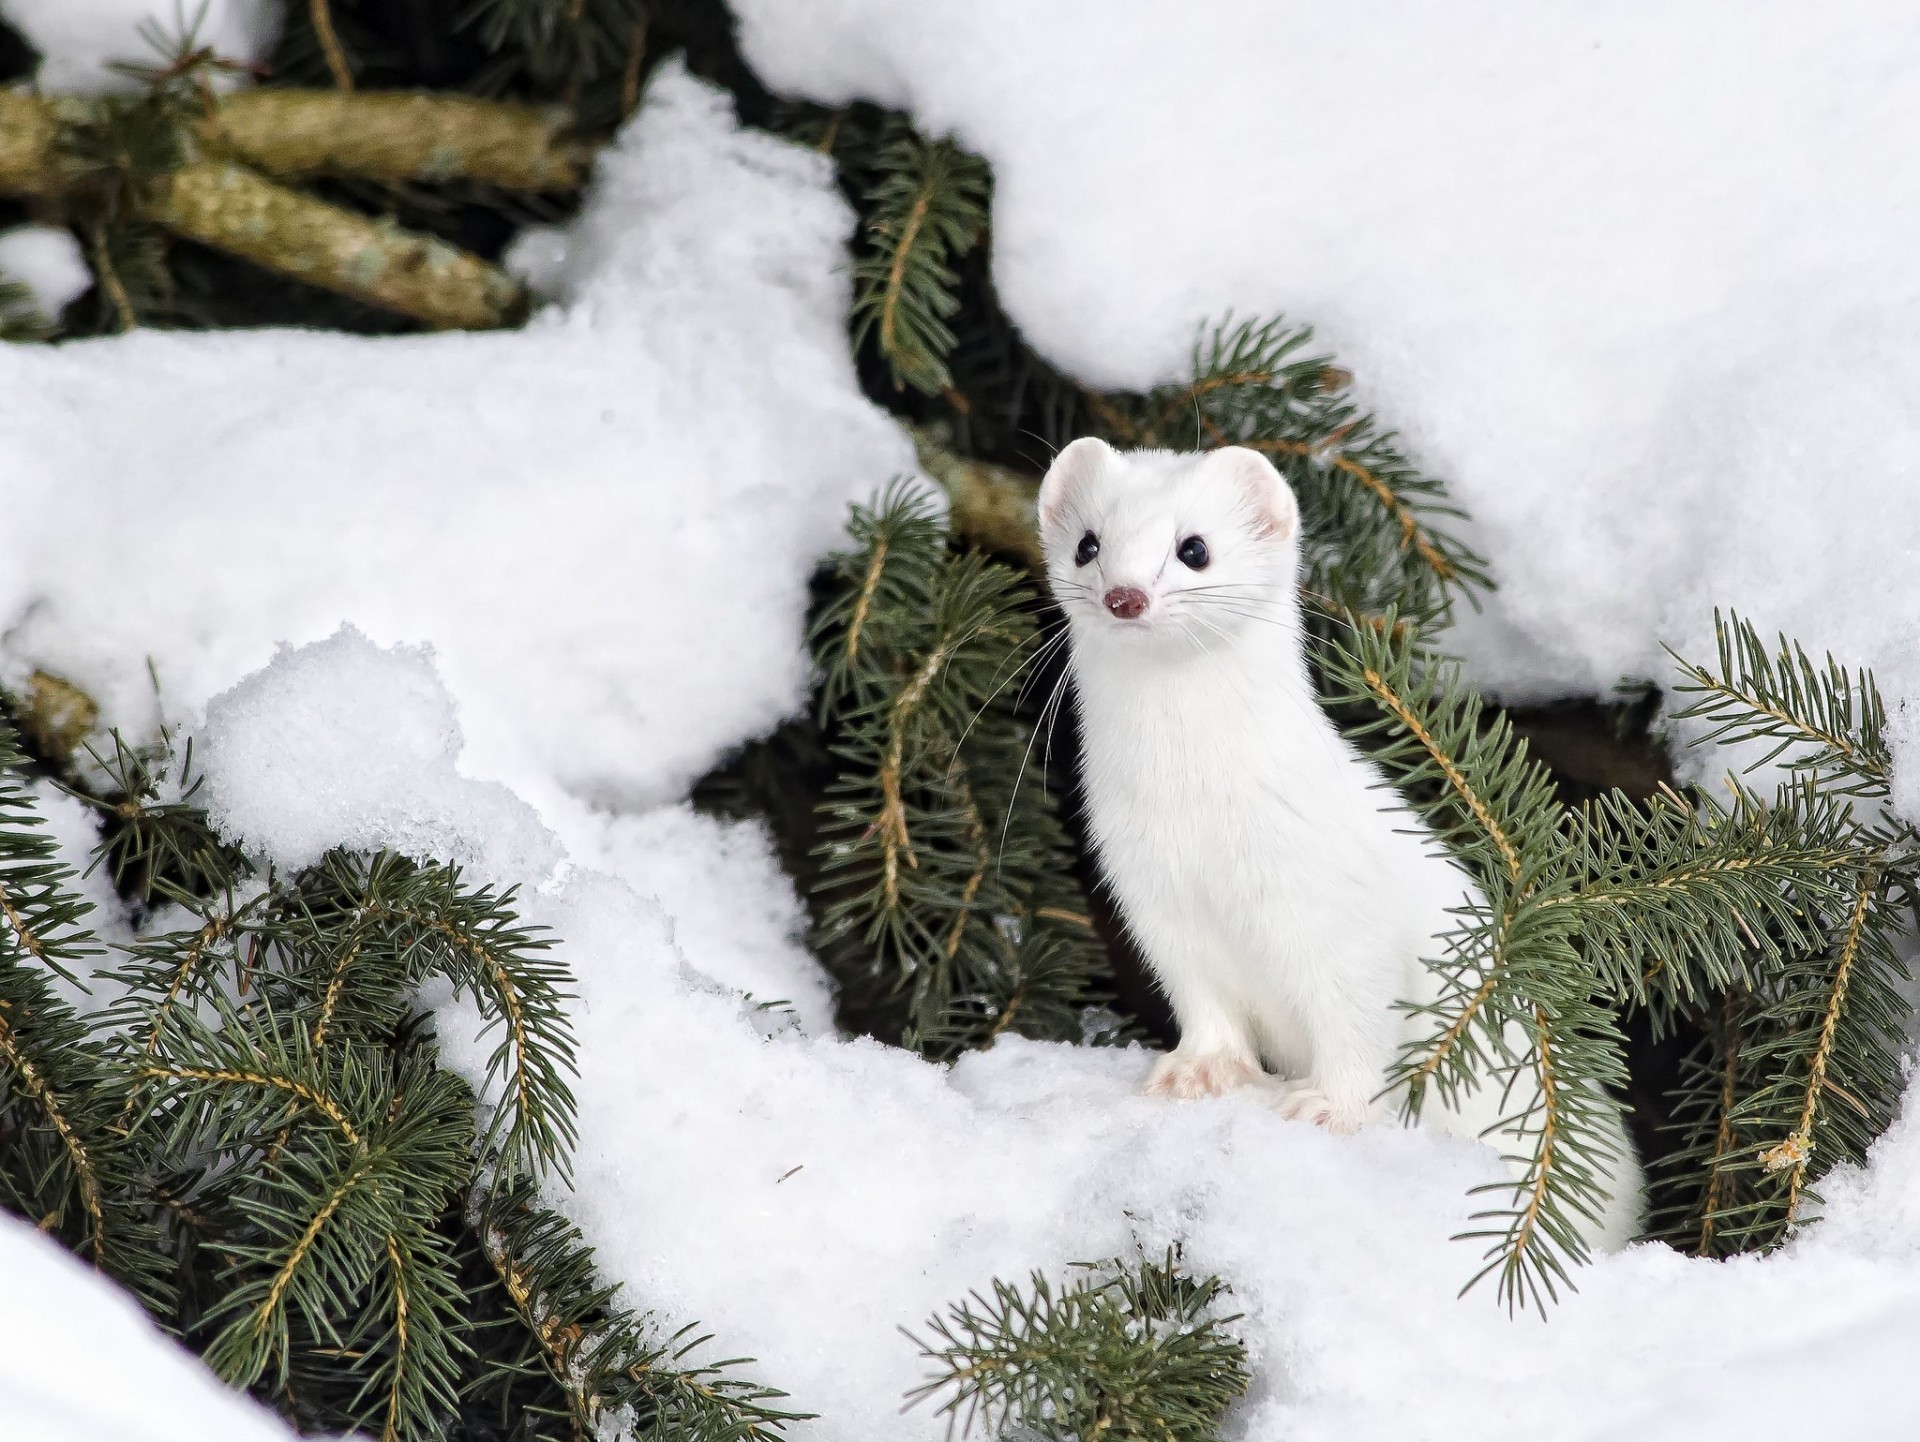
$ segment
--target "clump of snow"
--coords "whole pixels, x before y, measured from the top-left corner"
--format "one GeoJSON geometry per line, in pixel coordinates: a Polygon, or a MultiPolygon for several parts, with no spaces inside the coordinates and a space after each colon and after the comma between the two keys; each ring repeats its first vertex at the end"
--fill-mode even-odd
{"type": "Polygon", "coordinates": [[[0,1435],[13,1442],[289,1442],[297,1435],[262,1407],[226,1387],[196,1359],[154,1326],[131,1298],[18,1217],[0,1209],[0,1435]]]}
{"type": "MultiPolygon", "coordinates": [[[[280,32],[281,6],[276,0],[0,0],[0,16],[17,28],[43,57],[35,79],[43,91],[89,93],[129,89],[138,83],[112,69],[115,64],[164,65],[175,46],[191,32],[195,45],[209,47],[220,57],[246,67],[264,62],[280,32]]],[[[234,84],[231,73],[215,73],[215,83],[234,84]]]]}
{"type": "Polygon", "coordinates": [[[41,668],[78,684],[102,703],[106,720],[145,734],[156,723],[150,657],[171,719],[182,720],[286,644],[316,641],[350,621],[378,643],[430,641],[458,699],[475,774],[513,779],[541,804],[555,786],[629,806],[674,800],[730,746],[770,728],[802,703],[809,669],[801,639],[808,577],[841,537],[847,507],[915,464],[905,432],[859,394],[846,341],[845,240],[853,223],[824,156],[736,126],[725,97],[672,64],[659,71],[643,110],[601,160],[561,278],[570,300],[518,333],[371,338],[289,331],[141,332],[98,342],[0,351],[0,508],[8,517],[0,579],[0,671],[41,668]]]}
{"type": "Polygon", "coordinates": [[[62,227],[35,224],[15,227],[0,233],[0,279],[17,282],[32,292],[36,308],[49,320],[57,319],[65,307],[91,287],[93,279],[74,234],[62,227]]]}
{"type": "Polygon", "coordinates": [[[1198,324],[1232,312],[1306,320],[1359,379],[1359,389],[1472,514],[1502,590],[1454,639],[1482,681],[1513,697],[1605,691],[1623,678],[1672,679],[1661,643],[1710,660],[1715,604],[1879,670],[1892,695],[1920,699],[1912,617],[1920,613],[1920,420],[1920,125],[1914,124],[1920,17],[1865,0],[1821,6],[1628,3],[1594,6],[1318,4],[1303,0],[1031,6],[1010,0],[737,0],[744,54],[768,84],[834,104],[861,97],[907,108],[930,131],[952,130],[994,165],[993,268],[999,295],[1037,348],[1090,384],[1142,386],[1184,375],[1198,324]]]}
{"type": "Polygon", "coordinates": [[[509,244],[502,258],[503,266],[526,285],[530,292],[544,301],[559,299],[565,285],[569,239],[566,227],[554,225],[530,225],[522,229],[509,244]]]}
{"type": "MultiPolygon", "coordinates": [[[[1547,1323],[1502,1314],[1485,1290],[1458,1297],[1479,1248],[1448,1239],[1470,1226],[1468,1188],[1504,1175],[1489,1148],[1388,1127],[1339,1138],[1239,1097],[1189,1105],[1138,1096],[1150,1054],[1006,1040],[947,1069],[870,1041],[768,1025],[733,987],[759,991],[768,970],[811,965],[791,944],[799,913],[759,834],[671,808],[640,818],[554,813],[579,850],[520,893],[524,919],[550,928],[577,983],[579,1141],[573,1190],[553,1189],[550,1199],[580,1222],[608,1274],[669,1329],[695,1320],[819,1418],[797,1434],[824,1442],[935,1439],[945,1427],[927,1408],[897,1413],[923,1365],[898,1331],[989,1280],[1180,1241],[1191,1265],[1228,1278],[1257,1381],[1227,1435],[1349,1442],[1408,1437],[1681,1438],[1647,1410],[1668,1397],[1689,1417],[1751,1414],[1744,1392],[1789,1353],[1804,1381],[1857,1341],[1872,1344],[1861,1369],[1920,1341],[1920,1135],[1914,1102],[1863,1168],[1830,1179],[1826,1215],[1777,1257],[1715,1264],[1649,1245],[1598,1261],[1547,1323]]],[[[379,653],[347,635],[281,655],[234,695],[286,701],[214,706],[225,739],[205,749],[209,789],[243,811],[299,810],[300,797],[247,759],[285,748],[299,770],[328,774],[326,727],[283,728],[299,697],[314,698],[341,731],[369,737],[383,725],[412,738],[375,752],[389,791],[423,798],[444,789],[448,843],[502,877],[543,833],[531,810],[505,815],[476,782],[450,786],[449,704],[420,652],[379,653]]],[[[1860,1437],[1920,1428],[1920,1395],[1866,1385],[1844,1398],[1860,1437]]],[[[446,1060],[478,1082],[490,1050],[470,1009],[447,1002],[437,1016],[446,1060]]]]}
{"type": "Polygon", "coordinates": [[[290,871],[311,865],[334,845],[367,851],[385,849],[481,868],[491,882],[544,877],[559,860],[559,846],[527,805],[499,783],[471,780],[455,769],[463,741],[454,704],[437,677],[428,648],[399,646],[383,651],[354,627],[344,627],[328,640],[282,650],[276,662],[213,699],[195,741],[195,760],[207,773],[200,800],[222,834],[290,871]],[[484,855],[468,839],[489,838],[484,855]]]}
{"type": "Polygon", "coordinates": [[[578,864],[611,874],[658,904],[671,920],[672,940],[700,973],[762,1005],[790,1013],[809,1035],[832,1034],[834,1013],[833,992],[828,978],[801,940],[807,924],[805,911],[778,859],[766,827],[758,821],[731,822],[700,814],[684,803],[638,814],[593,817],[567,829],[570,851],[578,864]]]}

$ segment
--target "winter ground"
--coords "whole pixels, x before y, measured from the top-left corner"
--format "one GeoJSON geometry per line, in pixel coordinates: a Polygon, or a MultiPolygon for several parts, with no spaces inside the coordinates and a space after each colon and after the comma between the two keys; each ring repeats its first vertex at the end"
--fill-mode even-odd
{"type": "MultiPolygon", "coordinates": [[[[1455,1298],[1476,1254],[1453,1241],[1491,1158],[1417,1133],[1332,1138],[1238,1100],[1176,1106],[1133,1096],[1145,1055],[1008,1043],[947,1071],[829,1030],[824,984],[793,937],[798,908],[760,833],[699,818],[675,804],[692,776],[799,704],[805,578],[845,513],[912,456],[901,434],[857,394],[843,339],[845,212],[821,159],[736,130],[714,95],[670,72],[612,156],[556,272],[557,306],[520,335],[368,341],[298,334],[152,335],[0,355],[0,662],[70,676],[136,731],[165,714],[198,730],[216,813],[255,849],[293,865],[332,840],[430,849],[528,891],[580,981],[582,1144],[570,1210],[616,1275],[671,1325],[696,1319],[819,1418],[799,1435],[852,1442],[939,1435],[933,1416],[896,1410],[921,1369],[899,1330],[986,1280],[1183,1238],[1191,1263],[1231,1278],[1259,1383],[1232,1430],[1247,1439],[1736,1437],[1765,1427],[1850,1438],[1920,1436],[1920,1392],[1904,1363],[1920,1339],[1920,1114],[1895,1126],[1867,1169],[1828,1181],[1829,1216],[1777,1257],[1713,1265],[1647,1246],[1597,1263],[1550,1322],[1506,1319],[1483,1292],[1455,1298]],[[792,1001],[798,1029],[740,996],[792,1001]]],[[[997,166],[996,263],[1014,311],[1046,351],[1093,380],[1146,381],[1176,372],[1198,316],[1279,308],[1309,318],[1474,513],[1507,591],[1471,646],[1481,674],[1519,691],[1598,685],[1657,669],[1662,638],[1694,648],[1716,600],[1876,664],[1911,695],[1913,388],[1920,361],[1913,48],[1899,18],[1842,5],[1799,34],[1782,8],[1620,7],[1606,21],[1471,7],[1404,8],[1214,7],[1171,28],[1068,7],[839,4],[742,5],[750,57],[776,85],[907,102],[931,125],[953,124],[997,166]]],[[[0,1319],[17,1328],[37,1272],[27,1237],[0,1247],[0,1319]]],[[[473,1025],[447,1005],[442,1032],[459,1053],[473,1025]]],[[[250,1437],[238,1419],[197,1435],[250,1437]]]]}

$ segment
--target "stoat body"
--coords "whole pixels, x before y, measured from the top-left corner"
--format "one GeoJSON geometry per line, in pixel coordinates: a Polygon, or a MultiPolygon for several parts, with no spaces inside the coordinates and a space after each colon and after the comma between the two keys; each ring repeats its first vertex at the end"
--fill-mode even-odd
{"type": "MultiPolygon", "coordinates": [[[[1068,618],[1088,817],[1105,879],[1175,1011],[1180,1043],[1152,1069],[1148,1092],[1194,1098],[1280,1077],[1282,1112],[1345,1132],[1394,1110],[1379,1099],[1392,1058],[1420,1026],[1395,1004],[1436,1000],[1440,983],[1422,958],[1437,956],[1471,885],[1370,762],[1339,734],[1317,702],[1306,665],[1297,588],[1300,522],[1293,493],[1264,456],[1235,446],[1197,455],[1117,451],[1089,438],[1063,449],[1044,481],[1038,505],[1050,587],[1068,618]]],[[[1430,1097],[1422,1120],[1446,1133],[1480,1137],[1525,1100],[1485,1085],[1448,1108],[1430,1097]]],[[[1641,1183],[1629,1142],[1619,1133],[1610,1207],[1589,1242],[1617,1247],[1638,1231],[1641,1183]]],[[[1486,1139],[1509,1152],[1531,1148],[1496,1132],[1486,1139]]]]}

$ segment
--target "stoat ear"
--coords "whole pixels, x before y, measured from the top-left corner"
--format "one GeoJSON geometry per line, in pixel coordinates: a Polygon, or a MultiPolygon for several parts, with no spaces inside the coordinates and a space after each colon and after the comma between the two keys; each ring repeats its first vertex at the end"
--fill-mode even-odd
{"type": "Polygon", "coordinates": [[[1083,487],[1094,482],[1116,455],[1111,446],[1096,437],[1082,437],[1070,443],[1056,455],[1041,485],[1038,497],[1038,513],[1040,528],[1044,533],[1056,523],[1072,496],[1083,487]]]}
{"type": "Polygon", "coordinates": [[[1298,508],[1293,492],[1271,462],[1259,452],[1241,446],[1226,446],[1210,452],[1206,464],[1217,474],[1227,478],[1240,489],[1256,522],[1256,534],[1283,540],[1291,537],[1298,530],[1298,508]]]}

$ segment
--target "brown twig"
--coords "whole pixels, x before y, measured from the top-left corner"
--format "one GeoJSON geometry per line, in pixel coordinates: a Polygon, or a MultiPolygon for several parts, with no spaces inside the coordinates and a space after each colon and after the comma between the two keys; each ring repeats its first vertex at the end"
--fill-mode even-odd
{"type": "Polygon", "coordinates": [[[332,20],[330,0],[310,0],[310,15],[317,39],[336,87],[343,92],[352,92],[355,87],[351,69],[332,20]]]}

